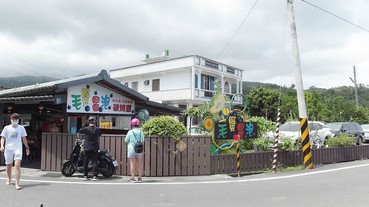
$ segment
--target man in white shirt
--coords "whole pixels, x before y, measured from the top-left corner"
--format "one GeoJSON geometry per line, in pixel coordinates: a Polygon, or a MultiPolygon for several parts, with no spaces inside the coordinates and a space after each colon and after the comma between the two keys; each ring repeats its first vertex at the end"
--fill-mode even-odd
{"type": "Polygon", "coordinates": [[[20,114],[14,113],[10,116],[11,124],[6,126],[5,126],[1,134],[1,142],[0,151],[4,151],[5,162],[8,179],[6,182],[7,185],[11,185],[12,169],[13,160],[16,172],[16,180],[15,187],[17,190],[21,189],[19,183],[21,172],[20,167],[22,158],[22,154],[23,150],[22,141],[26,149],[26,153],[28,156],[30,152],[26,137],[27,135],[25,128],[21,125],[18,125],[20,114]],[[5,147],[3,146],[5,142],[5,147]]]}

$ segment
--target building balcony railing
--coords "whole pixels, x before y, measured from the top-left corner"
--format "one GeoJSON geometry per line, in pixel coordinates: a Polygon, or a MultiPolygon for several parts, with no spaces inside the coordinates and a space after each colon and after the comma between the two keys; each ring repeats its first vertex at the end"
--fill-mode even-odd
{"type": "MultiPolygon", "coordinates": [[[[195,89],[195,91],[194,95],[195,99],[205,99],[209,100],[214,96],[216,92],[212,90],[200,89],[195,89]]],[[[233,102],[233,104],[241,104],[242,102],[242,96],[235,96],[233,102]]],[[[232,97],[236,94],[229,93],[225,93],[225,94],[231,101],[232,97]]]]}

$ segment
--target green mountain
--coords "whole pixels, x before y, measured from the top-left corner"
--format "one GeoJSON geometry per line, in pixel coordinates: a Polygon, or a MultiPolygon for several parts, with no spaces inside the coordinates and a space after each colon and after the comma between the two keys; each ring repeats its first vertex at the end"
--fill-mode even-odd
{"type": "MultiPolygon", "coordinates": [[[[306,91],[314,91],[320,94],[324,97],[329,98],[333,98],[339,96],[343,96],[346,100],[355,101],[355,88],[352,86],[341,86],[339,87],[329,88],[329,89],[313,87],[310,88],[306,91]]],[[[249,94],[250,90],[255,87],[262,87],[280,90],[281,88],[282,93],[286,93],[289,89],[294,89],[294,84],[289,87],[284,86],[282,87],[276,84],[267,83],[253,82],[244,81],[243,84],[243,94],[249,94]]],[[[366,86],[362,84],[358,84],[358,89],[359,105],[365,107],[369,108],[369,86],[366,86]]]]}
{"type": "Polygon", "coordinates": [[[18,87],[36,84],[37,83],[42,83],[57,80],[57,79],[49,77],[44,76],[40,77],[36,76],[17,76],[19,77],[14,77],[0,78],[0,90],[2,89],[18,87]]]}
{"type": "MultiPolygon", "coordinates": [[[[37,83],[42,83],[57,80],[57,79],[49,77],[43,76],[40,77],[36,76],[21,76],[17,77],[0,78],[0,90],[2,89],[18,87],[36,84],[37,83]]],[[[332,97],[341,96],[348,100],[355,101],[355,91],[354,87],[350,86],[342,86],[328,89],[312,87],[307,90],[311,91],[315,91],[326,97],[332,97]]],[[[243,84],[243,94],[249,94],[250,90],[255,87],[263,87],[280,90],[281,88],[282,93],[289,90],[294,88],[294,84],[289,87],[284,86],[282,87],[276,84],[256,82],[252,82],[244,81],[243,84]]],[[[369,107],[369,90],[368,86],[364,86],[363,84],[358,85],[358,90],[359,102],[360,106],[369,107]]]]}

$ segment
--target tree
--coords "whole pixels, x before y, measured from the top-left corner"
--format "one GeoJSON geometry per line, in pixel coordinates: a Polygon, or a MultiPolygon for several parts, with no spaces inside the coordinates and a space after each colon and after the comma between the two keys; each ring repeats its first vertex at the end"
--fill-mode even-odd
{"type": "Polygon", "coordinates": [[[354,121],[360,124],[365,124],[369,123],[369,109],[364,107],[359,107],[359,109],[355,110],[353,117],[352,116],[352,121],[354,121]]]}
{"type": "Polygon", "coordinates": [[[353,118],[353,117],[355,110],[355,104],[353,101],[349,101],[345,99],[341,96],[338,96],[334,98],[328,98],[325,104],[322,114],[322,120],[328,122],[335,122],[348,121],[353,118]]]}
{"type": "MultiPolygon", "coordinates": [[[[358,89],[360,109],[356,110],[355,101],[354,87],[350,86],[344,86],[328,89],[313,87],[305,91],[307,110],[309,120],[318,120],[328,122],[347,121],[351,120],[360,123],[369,123],[369,86],[367,85],[359,84],[358,89]]],[[[293,84],[290,88],[285,86],[278,89],[277,85],[270,86],[265,84],[252,83],[248,88],[250,92],[247,97],[249,102],[249,115],[266,117],[274,122],[279,101],[276,97],[277,93],[279,98],[279,90],[282,93],[280,105],[281,113],[281,122],[284,122],[288,120],[298,120],[299,118],[297,98],[296,91],[293,84]],[[275,90],[276,94],[269,92],[275,90]],[[274,101],[274,104],[271,104],[270,100],[274,101]],[[263,89],[260,88],[261,85],[263,89]]]]}
{"type": "Polygon", "coordinates": [[[281,122],[284,122],[290,120],[298,120],[299,116],[298,111],[298,104],[296,95],[284,95],[282,96],[281,105],[281,122]]]}
{"type": "Polygon", "coordinates": [[[248,104],[248,108],[250,115],[251,116],[255,116],[264,117],[267,119],[272,120],[276,120],[277,112],[277,110],[279,106],[279,98],[280,94],[278,90],[271,89],[263,87],[256,87],[258,88],[253,88],[247,96],[248,104]]]}
{"type": "Polygon", "coordinates": [[[313,120],[317,121],[322,119],[321,118],[320,113],[322,112],[324,103],[322,98],[320,97],[322,96],[315,91],[311,91],[313,92],[305,92],[306,103],[307,107],[308,116],[309,120],[313,120]]]}

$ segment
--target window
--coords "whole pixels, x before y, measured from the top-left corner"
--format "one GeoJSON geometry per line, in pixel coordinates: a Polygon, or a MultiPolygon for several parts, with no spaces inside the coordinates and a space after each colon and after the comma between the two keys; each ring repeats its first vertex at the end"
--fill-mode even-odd
{"type": "Polygon", "coordinates": [[[192,120],[192,125],[195,126],[199,125],[200,122],[201,124],[200,117],[196,116],[197,117],[193,117],[192,120]]]}
{"type": "Polygon", "coordinates": [[[228,67],[227,68],[227,72],[230,73],[235,74],[235,69],[228,67]]]}
{"type": "Polygon", "coordinates": [[[152,91],[160,91],[160,79],[153,79],[152,82],[152,91]]]}
{"type": "Polygon", "coordinates": [[[198,88],[198,76],[199,75],[195,74],[195,88],[198,88]]]}
{"type": "Polygon", "coordinates": [[[314,131],[320,130],[323,128],[317,123],[309,123],[309,130],[314,131]]]}
{"type": "Polygon", "coordinates": [[[231,86],[231,93],[236,94],[237,92],[237,84],[235,83],[234,82],[231,86]]]}
{"type": "Polygon", "coordinates": [[[226,93],[230,93],[230,87],[228,82],[225,82],[224,89],[224,90],[226,93]]]}
{"type": "Polygon", "coordinates": [[[215,78],[211,76],[203,75],[202,73],[201,78],[201,89],[204,89],[205,91],[205,96],[208,97],[212,97],[213,95],[213,93],[209,91],[213,91],[214,89],[214,84],[215,78]]]}
{"type": "Polygon", "coordinates": [[[218,64],[213,62],[207,61],[206,59],[205,64],[205,66],[210,68],[217,69],[218,69],[218,64]]]}
{"type": "Polygon", "coordinates": [[[356,132],[358,130],[356,126],[354,125],[356,124],[351,123],[347,125],[349,125],[349,131],[354,132],[356,132]]]}
{"type": "Polygon", "coordinates": [[[138,91],[138,82],[132,82],[131,84],[131,88],[136,91],[138,91]]]}

